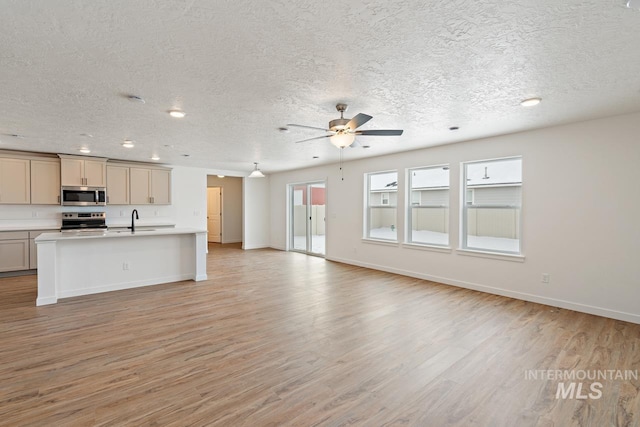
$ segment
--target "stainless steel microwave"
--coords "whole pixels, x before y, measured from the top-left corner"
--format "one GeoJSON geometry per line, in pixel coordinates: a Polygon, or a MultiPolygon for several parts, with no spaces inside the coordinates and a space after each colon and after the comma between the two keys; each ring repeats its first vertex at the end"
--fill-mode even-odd
{"type": "Polygon", "coordinates": [[[106,188],[102,187],[62,187],[62,205],[67,206],[87,206],[106,205],[106,188]]]}

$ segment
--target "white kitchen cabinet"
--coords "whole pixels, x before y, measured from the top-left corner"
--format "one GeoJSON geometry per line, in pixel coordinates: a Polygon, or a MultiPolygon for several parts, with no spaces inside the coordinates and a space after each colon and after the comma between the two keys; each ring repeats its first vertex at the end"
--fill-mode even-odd
{"type": "Polygon", "coordinates": [[[107,204],[112,205],[126,205],[130,204],[130,186],[129,167],[119,166],[107,165],[107,204]]]}
{"type": "Polygon", "coordinates": [[[0,203],[5,204],[30,204],[30,189],[30,162],[28,159],[14,158],[0,158],[0,203]]]}
{"type": "Polygon", "coordinates": [[[31,204],[52,205],[60,205],[60,160],[55,159],[49,160],[31,160],[31,204]]]}
{"type": "Polygon", "coordinates": [[[61,159],[61,186],[81,186],[106,187],[106,159],[83,159],[78,156],[66,156],[60,155],[61,159]]]}
{"type": "Polygon", "coordinates": [[[167,169],[137,168],[132,167],[130,170],[130,200],[131,204],[171,204],[171,170],[167,169]]]}
{"type": "Polygon", "coordinates": [[[23,270],[28,270],[30,265],[29,252],[29,233],[25,231],[19,231],[15,232],[0,232],[0,272],[16,271],[23,270]]]}

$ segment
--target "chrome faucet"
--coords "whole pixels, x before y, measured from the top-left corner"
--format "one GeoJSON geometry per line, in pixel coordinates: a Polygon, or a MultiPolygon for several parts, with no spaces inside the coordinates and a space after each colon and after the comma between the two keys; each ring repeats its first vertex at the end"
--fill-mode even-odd
{"type": "Polygon", "coordinates": [[[135,219],[139,219],[138,213],[137,209],[133,209],[131,216],[131,227],[128,228],[130,228],[132,233],[136,232],[135,231],[135,219]]]}

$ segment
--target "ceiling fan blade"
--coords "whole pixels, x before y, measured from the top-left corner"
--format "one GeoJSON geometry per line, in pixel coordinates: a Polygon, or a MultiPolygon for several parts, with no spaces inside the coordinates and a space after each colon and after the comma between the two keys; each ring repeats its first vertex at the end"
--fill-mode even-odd
{"type": "Polygon", "coordinates": [[[321,136],[307,139],[303,140],[297,141],[294,143],[299,143],[308,141],[320,139],[332,136],[333,135],[323,135],[325,136],[321,136]]]}
{"type": "Polygon", "coordinates": [[[302,125],[294,124],[288,124],[285,126],[291,127],[289,126],[298,127],[313,129],[325,131],[330,131],[327,129],[318,127],[302,125]]]}
{"type": "Polygon", "coordinates": [[[373,118],[370,116],[365,114],[359,113],[348,122],[346,126],[353,130],[361,126],[373,118]]]}
{"type": "Polygon", "coordinates": [[[361,131],[356,131],[355,133],[356,135],[371,136],[397,136],[402,135],[403,131],[404,130],[363,130],[361,131]]]}

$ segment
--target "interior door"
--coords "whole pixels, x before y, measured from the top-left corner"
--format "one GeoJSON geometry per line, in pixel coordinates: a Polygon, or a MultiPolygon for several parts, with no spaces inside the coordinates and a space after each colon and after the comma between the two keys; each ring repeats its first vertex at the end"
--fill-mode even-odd
{"type": "Polygon", "coordinates": [[[207,220],[208,242],[221,243],[222,231],[221,233],[222,217],[222,187],[209,187],[207,190],[207,220]]]}
{"type": "Polygon", "coordinates": [[[291,250],[303,252],[309,254],[323,256],[325,255],[325,201],[326,199],[324,182],[315,182],[300,184],[290,185],[290,247],[291,250]]]}

